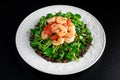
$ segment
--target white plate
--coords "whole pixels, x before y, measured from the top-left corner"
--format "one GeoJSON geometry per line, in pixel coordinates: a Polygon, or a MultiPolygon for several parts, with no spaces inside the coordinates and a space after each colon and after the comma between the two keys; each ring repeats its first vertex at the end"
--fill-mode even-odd
{"type": "Polygon", "coordinates": [[[23,20],[18,29],[16,35],[16,44],[18,51],[20,55],[26,63],[27,63],[34,68],[40,71],[51,74],[60,75],[65,75],[72,74],[83,71],[84,70],[92,66],[101,56],[103,52],[105,47],[106,41],[105,33],[102,26],[96,18],[86,11],[82,9],[76,7],[65,5],[52,5],[54,6],[50,6],[39,9],[35,11],[29,15],[23,20]],[[46,16],[49,13],[54,13],[59,11],[66,12],[71,11],[69,12],[80,14],[82,16],[82,20],[87,24],[89,29],[90,29],[91,33],[92,33],[93,39],[92,45],[84,56],[85,57],[80,58],[80,61],[78,62],[74,61],[67,63],[55,63],[49,62],[44,59],[35,53],[35,52],[31,46],[30,47],[29,40],[29,32],[30,28],[34,28],[34,27],[37,23],[38,22],[40,17],[42,16],[46,16]]]}

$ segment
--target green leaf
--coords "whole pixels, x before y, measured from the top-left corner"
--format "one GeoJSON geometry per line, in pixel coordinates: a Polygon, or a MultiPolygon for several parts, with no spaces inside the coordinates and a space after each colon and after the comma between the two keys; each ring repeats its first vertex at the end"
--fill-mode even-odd
{"type": "Polygon", "coordinates": [[[81,32],[79,27],[76,27],[76,33],[79,34],[81,33],[79,32],[81,32]]]}
{"type": "Polygon", "coordinates": [[[80,19],[73,18],[72,21],[76,28],[77,27],[81,27],[82,21],[81,23],[80,19]]]}
{"type": "Polygon", "coordinates": [[[91,42],[93,41],[93,37],[91,35],[89,38],[90,43],[91,42]]]}
{"type": "Polygon", "coordinates": [[[80,24],[82,29],[86,29],[84,27],[84,22],[82,20],[81,24],[80,24]]]}
{"type": "Polygon", "coordinates": [[[33,38],[30,42],[31,46],[36,48],[37,49],[39,48],[42,52],[43,53],[48,57],[57,60],[55,61],[60,61],[60,62],[64,59],[69,59],[67,60],[72,61],[74,58],[77,62],[80,54],[80,50],[81,51],[85,49],[86,39],[88,39],[88,42],[92,42],[93,40],[93,38],[88,28],[86,26],[85,28],[84,22],[80,20],[81,16],[78,14],[73,14],[72,12],[62,13],[60,10],[59,12],[55,14],[49,13],[48,13],[46,17],[44,16],[42,16],[39,20],[39,24],[38,22],[37,27],[34,28],[36,29],[30,29],[30,33],[33,34],[34,34],[34,40],[33,38]],[[58,46],[55,46],[53,45],[51,40],[49,36],[49,38],[44,40],[41,38],[41,34],[45,26],[47,25],[47,21],[45,21],[49,18],[51,18],[55,16],[60,16],[65,17],[71,19],[73,23],[75,26],[76,32],[78,36],[75,38],[74,42],[70,43],[71,44],[65,43],[64,43],[58,46]]]}
{"type": "Polygon", "coordinates": [[[49,57],[52,53],[52,48],[47,48],[45,52],[44,53],[45,55],[49,57]]]}
{"type": "Polygon", "coordinates": [[[42,47],[43,47],[41,43],[39,43],[38,46],[38,48],[42,50],[43,52],[42,47]]]}
{"type": "Polygon", "coordinates": [[[34,40],[30,42],[30,45],[33,47],[37,47],[39,44],[40,43],[35,40],[34,40]]]}
{"type": "Polygon", "coordinates": [[[76,54],[72,52],[73,53],[71,53],[75,60],[78,61],[80,60],[76,57],[76,54]]]}
{"type": "Polygon", "coordinates": [[[65,58],[69,60],[72,61],[72,55],[71,57],[70,53],[66,53],[65,57],[67,57],[65,58]]]}
{"type": "Polygon", "coordinates": [[[33,34],[37,34],[35,33],[39,30],[37,29],[30,29],[30,33],[33,34]]]}
{"type": "Polygon", "coordinates": [[[62,60],[65,54],[62,50],[62,53],[58,55],[60,56],[58,60],[58,61],[62,60]]]}
{"type": "Polygon", "coordinates": [[[52,45],[52,41],[48,38],[46,41],[45,39],[43,45],[42,49],[45,51],[48,47],[52,45]]]}
{"type": "Polygon", "coordinates": [[[90,34],[90,33],[89,29],[86,29],[86,33],[89,34],[90,34]]]}
{"type": "Polygon", "coordinates": [[[74,48],[78,46],[78,43],[73,43],[69,46],[72,48],[74,48]]]}
{"type": "Polygon", "coordinates": [[[51,13],[48,13],[46,17],[48,19],[53,17],[55,16],[51,13]]]}
{"type": "Polygon", "coordinates": [[[45,16],[42,16],[39,21],[39,24],[40,30],[44,30],[43,29],[47,23],[46,18],[45,16]]]}
{"type": "Polygon", "coordinates": [[[75,26],[75,27],[79,27],[80,26],[80,22],[74,19],[72,19],[72,21],[75,26]]]}
{"type": "Polygon", "coordinates": [[[34,36],[34,40],[38,41],[41,40],[40,37],[40,35],[36,34],[34,36]]]}
{"type": "Polygon", "coordinates": [[[80,41],[84,44],[85,44],[85,39],[81,39],[80,41]]]}
{"type": "Polygon", "coordinates": [[[71,49],[70,51],[76,53],[76,54],[80,52],[79,51],[80,43],[73,43],[70,45],[71,49]]]}
{"type": "Polygon", "coordinates": [[[71,12],[67,12],[65,15],[66,18],[71,18],[71,20],[74,16],[71,12]]]}
{"type": "Polygon", "coordinates": [[[81,18],[81,15],[77,14],[76,15],[75,13],[74,18],[79,19],[81,18]]]}
{"type": "Polygon", "coordinates": [[[79,35],[79,39],[81,40],[85,38],[81,35],[79,35]]]}
{"type": "Polygon", "coordinates": [[[56,53],[51,56],[53,59],[54,59],[58,57],[58,54],[56,53]]]}
{"type": "Polygon", "coordinates": [[[80,45],[80,49],[82,49],[86,47],[84,45],[80,45]]]}
{"type": "Polygon", "coordinates": [[[65,13],[64,15],[60,10],[59,12],[54,15],[56,16],[60,16],[64,17],[65,13]]]}
{"type": "Polygon", "coordinates": [[[54,46],[53,44],[53,53],[57,53],[58,49],[62,46],[54,46]]]}

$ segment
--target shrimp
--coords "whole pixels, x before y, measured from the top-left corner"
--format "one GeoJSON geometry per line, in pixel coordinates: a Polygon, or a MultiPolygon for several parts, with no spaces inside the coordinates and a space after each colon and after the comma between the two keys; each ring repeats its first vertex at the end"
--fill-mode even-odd
{"type": "Polygon", "coordinates": [[[76,32],[74,24],[73,24],[69,19],[67,23],[68,25],[67,32],[65,36],[67,37],[71,37],[75,35],[76,32]]]}
{"type": "Polygon", "coordinates": [[[60,24],[56,24],[53,28],[52,26],[52,29],[51,29],[53,33],[57,33],[58,36],[61,37],[65,35],[66,35],[67,31],[67,30],[64,26],[60,24]]]}
{"type": "Polygon", "coordinates": [[[52,23],[56,21],[56,17],[52,17],[54,18],[47,19],[48,24],[49,23],[52,23]]]}
{"type": "Polygon", "coordinates": [[[52,41],[53,45],[57,46],[64,43],[64,38],[60,37],[56,40],[54,40],[52,41]]]}
{"type": "Polygon", "coordinates": [[[68,24],[69,27],[73,27],[75,30],[75,27],[73,23],[72,22],[68,24]]]}
{"type": "Polygon", "coordinates": [[[54,23],[50,24],[50,27],[53,28],[57,25],[57,23],[54,23]]]}
{"type": "Polygon", "coordinates": [[[56,34],[52,36],[51,39],[54,40],[58,39],[60,37],[56,34]]]}
{"type": "Polygon", "coordinates": [[[56,16],[56,22],[62,24],[67,23],[67,18],[62,17],[58,16],[57,18],[56,16]]]}
{"type": "Polygon", "coordinates": [[[75,35],[76,32],[74,27],[68,27],[68,28],[67,32],[65,36],[67,37],[71,37],[75,35]]]}
{"type": "Polygon", "coordinates": [[[68,29],[68,25],[65,23],[66,24],[61,24],[67,29],[68,29]]]}
{"type": "Polygon", "coordinates": [[[43,30],[41,34],[42,39],[47,39],[48,37],[48,36],[43,30]]]}
{"type": "Polygon", "coordinates": [[[75,36],[71,36],[73,37],[64,37],[64,41],[67,43],[70,43],[74,41],[75,36]]]}

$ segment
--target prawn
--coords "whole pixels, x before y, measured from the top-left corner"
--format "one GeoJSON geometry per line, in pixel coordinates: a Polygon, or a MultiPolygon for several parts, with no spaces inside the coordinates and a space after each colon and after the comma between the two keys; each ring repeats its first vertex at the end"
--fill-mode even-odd
{"type": "Polygon", "coordinates": [[[68,24],[68,27],[73,27],[75,30],[75,27],[73,23],[72,22],[68,24]]]}
{"type": "Polygon", "coordinates": [[[57,23],[54,23],[50,24],[50,27],[53,28],[57,25],[57,23]]]}
{"type": "Polygon", "coordinates": [[[74,41],[75,36],[71,36],[73,37],[64,37],[64,41],[67,43],[70,43],[74,41]]]}
{"type": "Polygon", "coordinates": [[[65,35],[66,35],[67,31],[67,30],[64,26],[60,24],[56,24],[53,28],[52,26],[52,29],[51,29],[53,33],[57,33],[58,36],[61,37],[65,35]]]}
{"type": "Polygon", "coordinates": [[[43,30],[41,34],[42,39],[47,39],[48,37],[48,36],[43,30]]]}
{"type": "Polygon", "coordinates": [[[56,22],[62,24],[67,23],[67,18],[62,17],[58,16],[57,18],[56,16],[56,22]]]}
{"type": "Polygon", "coordinates": [[[47,19],[48,24],[49,23],[52,23],[56,21],[56,17],[51,17],[53,18],[47,19]]]}
{"type": "Polygon", "coordinates": [[[57,46],[64,43],[64,38],[60,37],[57,39],[52,41],[53,45],[57,46]]]}
{"type": "Polygon", "coordinates": [[[65,36],[67,37],[71,37],[75,35],[76,32],[74,27],[68,27],[68,28],[67,32],[65,36]]]}

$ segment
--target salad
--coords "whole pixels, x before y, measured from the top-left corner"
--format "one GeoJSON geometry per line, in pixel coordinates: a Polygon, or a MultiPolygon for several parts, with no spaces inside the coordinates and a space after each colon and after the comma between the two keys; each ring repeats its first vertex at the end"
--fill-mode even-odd
{"type": "Polygon", "coordinates": [[[35,50],[35,52],[48,61],[55,62],[60,62],[64,63],[69,62],[74,60],[79,61],[80,57],[84,57],[83,56],[89,48],[90,47],[93,40],[93,38],[90,31],[85,23],[81,20],[81,16],[78,14],[73,14],[72,12],[68,12],[64,13],[60,11],[54,14],[50,13],[49,12],[46,16],[42,16],[39,20],[38,24],[36,25],[35,25],[34,29],[30,29],[30,43],[31,47],[35,50]]]}

